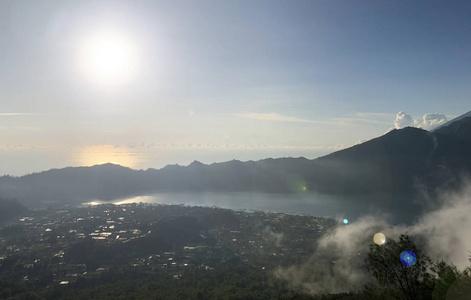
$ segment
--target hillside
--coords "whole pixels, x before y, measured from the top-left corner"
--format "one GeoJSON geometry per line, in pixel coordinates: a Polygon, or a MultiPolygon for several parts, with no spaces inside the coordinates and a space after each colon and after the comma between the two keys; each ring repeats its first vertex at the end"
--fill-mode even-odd
{"type": "Polygon", "coordinates": [[[111,164],[84,167],[56,169],[15,178],[7,176],[0,178],[0,197],[9,198],[16,198],[31,205],[49,202],[72,203],[95,199],[111,200],[133,195],[142,195],[160,191],[172,192],[191,191],[216,191],[229,192],[250,191],[272,193],[288,193],[309,192],[350,196],[378,194],[386,195],[390,199],[411,199],[416,197],[419,191],[433,192],[437,188],[455,188],[460,184],[461,176],[468,173],[471,169],[471,117],[465,117],[433,132],[410,127],[398,130],[393,130],[382,136],[352,147],[312,160],[301,158],[284,158],[242,162],[236,160],[208,165],[196,161],[188,166],[169,165],[161,169],[135,170],[111,164]]]}
{"type": "Polygon", "coordinates": [[[12,199],[0,199],[0,224],[1,224],[25,213],[29,210],[23,205],[16,200],[12,199]]]}

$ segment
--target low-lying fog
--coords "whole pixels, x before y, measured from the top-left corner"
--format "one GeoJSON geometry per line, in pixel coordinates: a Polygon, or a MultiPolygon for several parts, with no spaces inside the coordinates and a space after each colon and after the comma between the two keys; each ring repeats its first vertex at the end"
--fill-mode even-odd
{"type": "Polygon", "coordinates": [[[296,286],[302,288],[308,293],[342,292],[360,288],[368,279],[363,263],[375,233],[381,232],[385,234],[386,239],[397,239],[400,234],[408,234],[414,239],[419,241],[419,247],[435,261],[444,261],[455,265],[461,270],[471,265],[470,261],[471,241],[471,181],[463,190],[453,193],[443,193],[440,198],[442,206],[425,214],[415,220],[412,225],[391,225],[382,214],[366,215],[345,226],[339,226],[335,231],[322,237],[318,244],[317,250],[312,254],[311,259],[303,264],[279,269],[277,273],[279,277],[286,279],[296,286]],[[331,258],[327,261],[325,257],[331,258]]]}

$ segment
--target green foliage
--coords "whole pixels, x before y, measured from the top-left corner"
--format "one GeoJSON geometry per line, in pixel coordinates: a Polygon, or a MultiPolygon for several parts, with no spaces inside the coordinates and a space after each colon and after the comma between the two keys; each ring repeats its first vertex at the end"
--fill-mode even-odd
{"type": "Polygon", "coordinates": [[[445,300],[449,299],[458,300],[462,300],[469,299],[471,292],[471,268],[469,267],[462,271],[462,272],[457,269],[456,266],[447,264],[442,261],[438,263],[434,266],[434,270],[437,274],[437,278],[434,291],[432,295],[434,300],[445,300]]]}
{"type": "Polygon", "coordinates": [[[437,300],[446,299],[447,293],[451,285],[464,275],[453,265],[449,265],[442,261],[435,264],[432,269],[437,274],[437,278],[435,282],[435,286],[432,295],[432,299],[437,300]]]}
{"type": "Polygon", "coordinates": [[[14,300],[12,299],[31,300],[42,299],[36,292],[30,291],[28,286],[23,283],[19,283],[0,279],[0,299],[7,299],[14,300]]]}
{"type": "Polygon", "coordinates": [[[471,291],[471,268],[469,267],[463,271],[459,271],[456,266],[447,264],[443,261],[433,263],[429,257],[424,254],[422,250],[415,245],[408,235],[401,235],[398,241],[390,240],[386,244],[381,246],[375,245],[370,245],[370,251],[366,260],[367,268],[376,279],[377,283],[371,282],[365,285],[363,291],[359,292],[360,299],[395,299],[418,300],[422,299],[445,300],[454,299],[452,300],[470,299],[471,291]],[[405,250],[411,250],[417,255],[417,261],[415,265],[408,267],[404,266],[400,261],[400,253],[405,250]]]}
{"type": "Polygon", "coordinates": [[[117,270],[107,272],[98,278],[88,279],[82,278],[74,284],[66,287],[56,286],[47,290],[44,295],[48,299],[209,299],[286,299],[296,298],[288,296],[299,296],[299,299],[309,299],[290,290],[283,289],[277,282],[273,282],[267,274],[259,269],[244,265],[235,266],[229,265],[221,265],[212,270],[192,269],[184,271],[178,278],[158,272],[141,278],[136,279],[136,274],[123,273],[117,270]]]}
{"type": "Polygon", "coordinates": [[[369,253],[366,262],[367,268],[377,280],[380,285],[392,296],[396,299],[418,300],[419,299],[431,299],[431,295],[434,285],[434,277],[430,271],[433,265],[431,259],[419,248],[414,243],[408,235],[401,235],[397,241],[389,240],[385,245],[371,245],[369,253]],[[401,251],[410,250],[416,254],[417,258],[417,262],[413,266],[407,267],[402,264],[400,260],[401,251]]]}

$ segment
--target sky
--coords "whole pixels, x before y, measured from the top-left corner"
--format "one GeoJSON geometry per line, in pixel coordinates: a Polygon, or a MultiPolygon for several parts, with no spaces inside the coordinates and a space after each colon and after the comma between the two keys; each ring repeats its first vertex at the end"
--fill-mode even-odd
{"type": "Polygon", "coordinates": [[[88,166],[110,162],[137,169],[161,168],[168,164],[186,165],[196,160],[207,164],[235,159],[244,161],[275,157],[298,157],[315,158],[382,135],[394,128],[413,126],[430,129],[470,110],[471,76],[471,34],[471,4],[467,1],[319,1],[238,0],[234,1],[34,1],[0,0],[0,175],[8,174],[17,176],[49,169],[71,166],[88,166]]]}

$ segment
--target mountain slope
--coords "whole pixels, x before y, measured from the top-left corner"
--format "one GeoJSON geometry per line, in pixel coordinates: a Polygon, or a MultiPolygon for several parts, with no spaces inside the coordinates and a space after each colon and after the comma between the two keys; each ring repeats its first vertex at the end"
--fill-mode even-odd
{"type": "Polygon", "coordinates": [[[468,117],[461,118],[459,121],[455,121],[449,124],[448,126],[439,128],[435,130],[434,131],[435,134],[445,134],[452,135],[456,137],[460,137],[465,139],[469,139],[471,135],[471,112],[470,112],[468,117]]]}
{"type": "Polygon", "coordinates": [[[419,188],[429,192],[437,188],[453,188],[458,186],[462,175],[471,172],[471,118],[465,117],[433,132],[410,127],[398,130],[393,130],[382,136],[363,143],[314,160],[295,158],[266,159],[258,161],[241,162],[236,160],[208,165],[196,161],[186,167],[175,165],[156,170],[138,171],[112,164],[89,167],[69,168],[48,171],[24,176],[17,178],[6,176],[0,178],[0,197],[16,198],[26,203],[35,203],[51,201],[62,202],[73,202],[97,199],[115,199],[133,195],[141,195],[159,191],[177,192],[182,191],[255,191],[273,193],[288,193],[311,192],[351,196],[381,193],[393,199],[406,195],[408,199],[417,195],[419,188]]]}
{"type": "Polygon", "coordinates": [[[470,117],[471,117],[471,111],[468,112],[457,117],[435,128],[431,130],[432,132],[448,126],[457,121],[459,121],[465,118],[470,117]]]}

